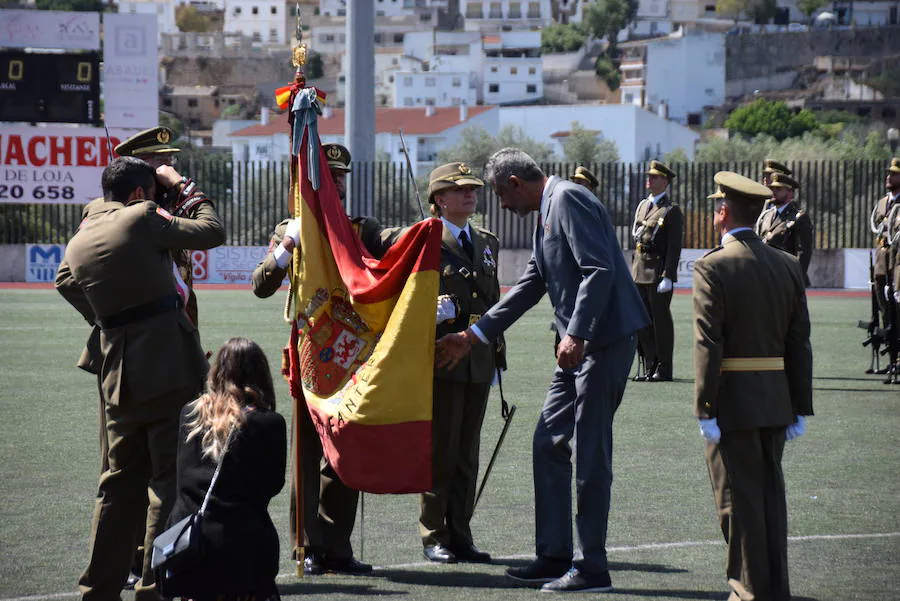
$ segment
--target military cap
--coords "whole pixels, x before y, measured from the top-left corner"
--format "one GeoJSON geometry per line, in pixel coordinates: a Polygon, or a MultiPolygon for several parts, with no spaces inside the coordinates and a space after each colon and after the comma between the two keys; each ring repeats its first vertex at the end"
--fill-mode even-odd
{"type": "Polygon", "coordinates": [[[717,185],[717,191],[706,198],[713,199],[720,199],[727,198],[734,201],[753,202],[764,202],[770,199],[772,194],[769,188],[742,175],[729,171],[720,171],[715,174],[714,180],[717,185]]]}
{"type": "Polygon", "coordinates": [[[168,127],[159,126],[137,133],[115,147],[115,153],[121,156],[138,156],[143,155],[173,153],[180,152],[180,149],[169,145],[173,137],[172,131],[168,127]]]}
{"type": "Polygon", "coordinates": [[[345,172],[351,172],[350,164],[351,160],[351,154],[347,148],[340,144],[333,143],[323,145],[323,149],[325,153],[329,169],[333,169],[345,172]]]}
{"type": "Polygon", "coordinates": [[[892,158],[889,167],[885,170],[890,173],[900,173],[900,158],[892,158]]]}
{"type": "Polygon", "coordinates": [[[598,186],[599,182],[595,176],[586,168],[582,166],[577,166],[574,173],[571,178],[572,181],[582,181],[587,183],[592,189],[598,186]]]}
{"type": "Polygon", "coordinates": [[[474,176],[471,169],[467,164],[459,162],[455,162],[439,166],[432,171],[429,178],[428,199],[429,203],[434,203],[434,193],[458,186],[471,185],[480,187],[484,186],[484,182],[480,179],[474,176]]]}
{"type": "Polygon", "coordinates": [[[768,185],[769,188],[784,187],[795,189],[799,188],[799,183],[789,175],[776,172],[771,174],[770,182],[768,185]]]}
{"type": "Polygon", "coordinates": [[[676,173],[666,165],[659,161],[653,160],[650,164],[647,174],[650,175],[656,175],[663,176],[671,180],[676,177],[676,173]]]}
{"type": "Polygon", "coordinates": [[[768,159],[764,163],[764,168],[763,172],[766,174],[781,173],[787,175],[791,175],[792,171],[785,166],[784,164],[774,160],[768,159]]]}

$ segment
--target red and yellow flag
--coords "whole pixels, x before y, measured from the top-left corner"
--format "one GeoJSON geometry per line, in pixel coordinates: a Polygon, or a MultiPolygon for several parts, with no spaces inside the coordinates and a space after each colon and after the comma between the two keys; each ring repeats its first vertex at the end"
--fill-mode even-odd
{"type": "Polygon", "coordinates": [[[300,249],[294,258],[293,304],[295,308],[291,345],[291,388],[295,396],[302,391],[326,456],[343,482],[352,488],[373,493],[407,493],[428,491],[431,486],[431,429],[436,297],[438,293],[441,229],[440,221],[430,218],[411,227],[378,261],[369,254],[345,213],[332,180],[320,145],[316,143],[320,187],[316,191],[310,181],[307,137],[312,132],[306,128],[295,165],[297,174],[292,190],[295,216],[301,219],[300,249]]]}

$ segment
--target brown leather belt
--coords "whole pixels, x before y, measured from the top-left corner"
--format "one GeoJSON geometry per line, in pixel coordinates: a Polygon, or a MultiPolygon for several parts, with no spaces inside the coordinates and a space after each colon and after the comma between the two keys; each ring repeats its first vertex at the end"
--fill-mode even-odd
{"type": "Polygon", "coordinates": [[[723,358],[721,369],[722,372],[771,371],[784,371],[784,357],[749,357],[745,358],[735,357],[723,358]]]}

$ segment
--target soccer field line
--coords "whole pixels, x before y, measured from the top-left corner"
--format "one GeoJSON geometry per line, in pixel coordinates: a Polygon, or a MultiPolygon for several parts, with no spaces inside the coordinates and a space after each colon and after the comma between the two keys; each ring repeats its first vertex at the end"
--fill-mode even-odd
{"type": "MultiPolygon", "coordinates": [[[[724,545],[723,540],[708,540],[704,541],[685,541],[608,547],[607,552],[611,553],[707,546],[724,545]]],[[[827,540],[871,539],[900,537],[900,532],[889,532],[885,533],[816,535],[791,536],[787,538],[791,542],[799,542],[827,540]]],[[[76,597],[80,595],[78,591],[11,597],[0,597],[0,601],[44,601],[76,597]]],[[[410,563],[381,566],[375,566],[375,572],[394,569],[403,569],[419,567],[442,567],[431,562],[424,561],[410,563]]],[[[532,554],[526,555],[513,555],[493,558],[497,560],[517,560],[534,558],[532,554]]],[[[296,575],[292,572],[278,574],[276,579],[295,579],[296,575]]]]}

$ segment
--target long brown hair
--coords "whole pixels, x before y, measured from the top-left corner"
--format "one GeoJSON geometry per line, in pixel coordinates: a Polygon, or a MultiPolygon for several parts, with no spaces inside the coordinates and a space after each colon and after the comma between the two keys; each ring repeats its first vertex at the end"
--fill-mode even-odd
{"type": "Polygon", "coordinates": [[[192,419],[187,424],[188,432],[187,441],[201,434],[202,455],[218,461],[224,451],[230,433],[239,428],[245,419],[246,411],[256,409],[275,410],[275,397],[273,383],[268,361],[262,349],[254,342],[246,338],[236,337],[229,340],[220,348],[210,369],[207,381],[207,392],[197,399],[189,415],[192,419]]]}

